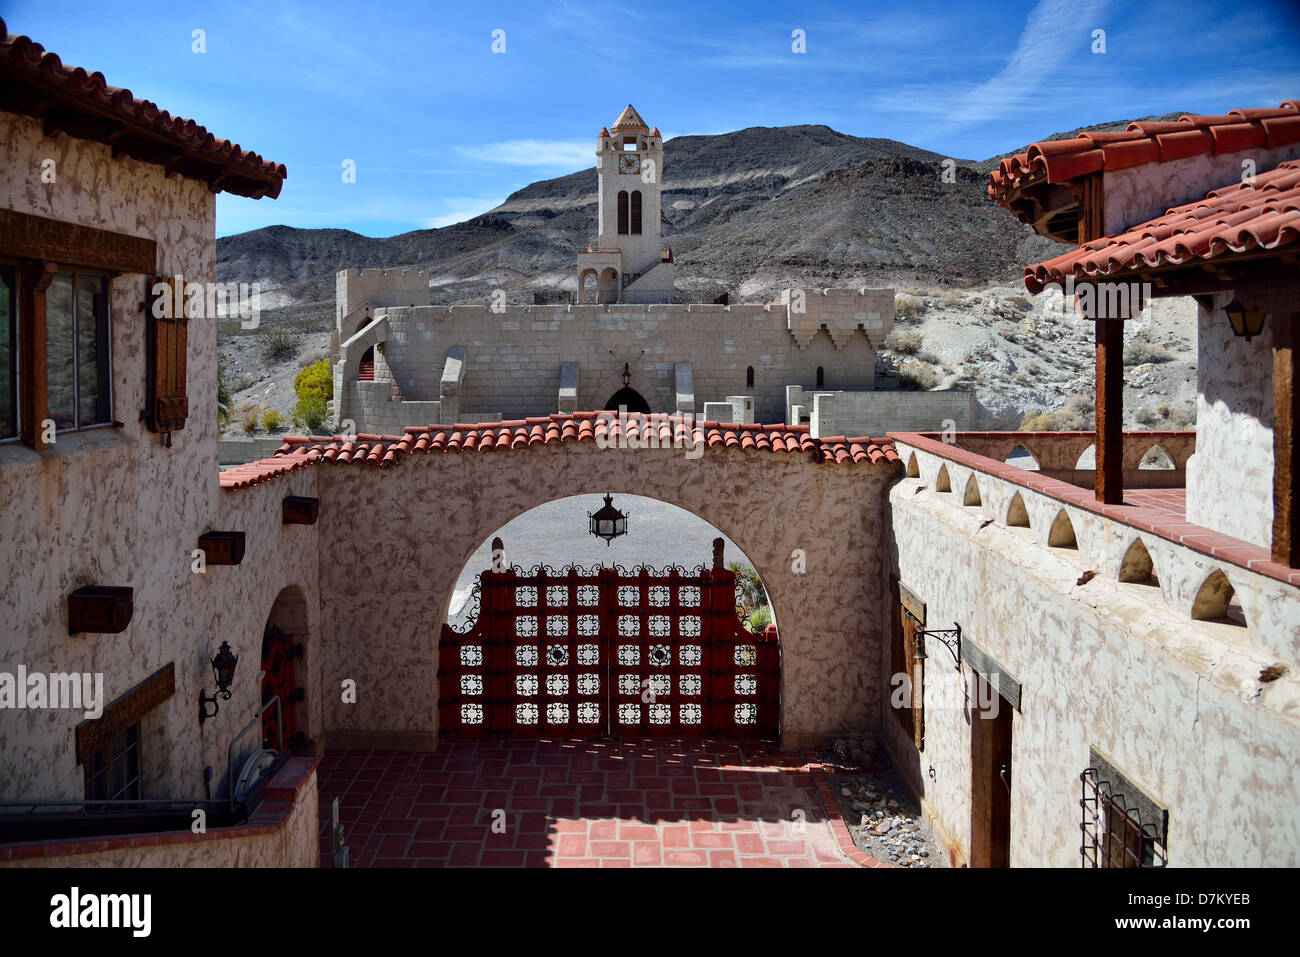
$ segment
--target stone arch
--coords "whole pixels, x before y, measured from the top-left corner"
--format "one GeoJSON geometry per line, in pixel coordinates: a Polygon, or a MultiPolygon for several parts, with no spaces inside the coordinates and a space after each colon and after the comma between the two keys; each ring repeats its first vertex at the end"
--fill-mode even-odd
{"type": "Polygon", "coordinates": [[[909,456],[907,464],[907,477],[914,478],[920,478],[920,473],[916,453],[912,452],[909,456]]]}
{"type": "Polygon", "coordinates": [[[1082,450],[1076,460],[1073,467],[1076,470],[1086,470],[1095,468],[1096,447],[1094,443],[1090,443],[1087,447],[1082,450]]]}
{"type": "Polygon", "coordinates": [[[979,487],[973,472],[968,478],[963,495],[963,506],[980,506],[982,502],[979,487]]]}
{"type": "Polygon", "coordinates": [[[1018,444],[1011,451],[1003,461],[1009,464],[1013,464],[1017,467],[1027,470],[1039,470],[1040,467],[1037,458],[1022,444],[1018,444]],[[1017,457],[1019,454],[1028,457],[1030,463],[1026,464],[1022,461],[1012,463],[1011,459],[1017,457]]]}
{"type": "Polygon", "coordinates": [[[1216,568],[1202,583],[1196,594],[1190,616],[1197,620],[1219,620],[1227,618],[1235,591],[1229,580],[1222,570],[1216,568]]]}
{"type": "Polygon", "coordinates": [[[616,411],[625,408],[628,413],[651,414],[651,409],[649,404],[642,394],[629,386],[624,386],[612,395],[606,402],[602,409],[616,411]]]}
{"type": "Polygon", "coordinates": [[[304,591],[299,585],[292,584],[283,588],[276,596],[266,616],[259,657],[261,673],[258,702],[259,708],[279,696],[279,727],[274,705],[264,713],[262,720],[263,747],[276,747],[282,739],[286,752],[306,748],[312,739],[314,725],[307,705],[318,704],[311,700],[314,692],[308,677],[316,666],[314,642],[310,626],[309,608],[304,591]]]}
{"type": "Polygon", "coordinates": [[[1077,549],[1078,545],[1074,527],[1065,509],[1060,509],[1053,520],[1048,537],[1048,544],[1052,547],[1077,549]]]}
{"type": "Polygon", "coordinates": [[[1020,492],[1016,492],[1009,503],[1006,515],[1006,522],[1007,526],[1030,528],[1031,524],[1023,498],[1020,492]]]}
{"type": "Polygon", "coordinates": [[[1135,538],[1122,559],[1118,575],[1119,581],[1152,585],[1157,585],[1158,581],[1151,556],[1140,538],[1135,538]]]}
{"type": "Polygon", "coordinates": [[[1138,468],[1142,470],[1172,470],[1177,468],[1172,455],[1158,443],[1154,443],[1142,453],[1138,468]]]}
{"type": "Polygon", "coordinates": [[[940,469],[936,479],[935,487],[937,492],[951,492],[951,482],[947,468],[945,463],[940,469]]]}
{"type": "Polygon", "coordinates": [[[579,302],[583,304],[594,304],[600,302],[600,282],[598,270],[590,268],[582,271],[579,277],[579,302]]]}
{"type": "Polygon", "coordinates": [[[602,303],[616,303],[619,299],[619,272],[612,267],[607,267],[600,273],[600,298],[602,303]]]}

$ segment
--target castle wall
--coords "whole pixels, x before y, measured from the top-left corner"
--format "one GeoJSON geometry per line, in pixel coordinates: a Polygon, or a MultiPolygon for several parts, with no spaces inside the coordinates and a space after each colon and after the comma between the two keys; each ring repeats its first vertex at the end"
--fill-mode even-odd
{"type": "Polygon", "coordinates": [[[356,328],[343,329],[342,322],[366,301],[377,307],[421,305],[429,302],[429,272],[425,270],[391,269],[346,269],[336,273],[336,327],[341,341],[345,341],[357,332],[356,328]]]}
{"type": "MultiPolygon", "coordinates": [[[[628,364],[632,387],[643,394],[654,412],[676,412],[675,363],[692,363],[696,407],[737,394],[755,394],[755,415],[759,422],[781,422],[786,414],[784,388],[792,383],[814,388],[820,366],[826,389],[870,390],[874,384],[875,349],[893,325],[893,293],[888,290],[832,290],[824,294],[811,291],[793,320],[790,305],[710,305],[506,306],[397,307],[381,310],[389,326],[381,353],[385,368],[405,398],[428,403],[439,399],[442,372],[448,348],[465,347],[465,375],[459,391],[459,417],[498,413],[511,417],[551,414],[558,409],[561,366],[568,361],[579,364],[578,409],[600,409],[621,386],[624,362],[628,364]],[[755,385],[748,387],[746,372],[752,365],[755,385]]],[[[359,431],[377,431],[378,422],[429,425],[428,409],[377,409],[355,389],[344,384],[342,370],[336,389],[340,419],[353,419],[359,431]]]]}

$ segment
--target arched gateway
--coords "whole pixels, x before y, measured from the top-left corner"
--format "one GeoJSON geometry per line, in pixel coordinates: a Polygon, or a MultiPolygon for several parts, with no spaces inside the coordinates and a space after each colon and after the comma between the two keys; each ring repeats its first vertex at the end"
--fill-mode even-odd
{"type": "MultiPolygon", "coordinates": [[[[556,572],[546,568],[484,572],[481,576],[478,618],[463,634],[443,625],[439,653],[439,726],[444,737],[589,736],[771,738],[779,734],[780,659],[776,626],[750,633],[736,615],[736,573],[722,566],[722,538],[715,540],[713,567],[658,573],[607,568],[556,572]]],[[[493,540],[493,554],[502,554],[501,539],[493,540]]]]}

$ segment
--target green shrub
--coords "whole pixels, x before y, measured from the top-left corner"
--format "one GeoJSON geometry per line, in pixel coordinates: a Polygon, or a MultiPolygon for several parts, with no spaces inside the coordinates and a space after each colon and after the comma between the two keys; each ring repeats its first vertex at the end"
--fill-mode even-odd
{"type": "Polygon", "coordinates": [[[232,411],[233,397],[226,376],[225,362],[219,358],[217,383],[218,393],[218,427],[223,429],[228,425],[232,411]]]}
{"type": "Polygon", "coordinates": [[[310,431],[317,431],[326,419],[329,401],[333,398],[332,389],[332,376],[328,359],[324,359],[306,367],[295,376],[294,385],[297,402],[293,416],[295,424],[310,431]]]}
{"type": "Polygon", "coordinates": [[[263,429],[269,432],[274,432],[280,429],[283,421],[281,414],[277,410],[271,409],[267,409],[263,415],[261,420],[263,429]]]}
{"type": "Polygon", "coordinates": [[[239,404],[234,411],[234,416],[237,423],[246,433],[252,433],[257,427],[262,408],[252,402],[246,401],[239,404]]]}

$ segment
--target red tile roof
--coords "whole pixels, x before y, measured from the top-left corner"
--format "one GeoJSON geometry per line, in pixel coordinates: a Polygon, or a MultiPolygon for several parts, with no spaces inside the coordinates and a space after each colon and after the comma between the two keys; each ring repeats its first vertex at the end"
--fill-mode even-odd
{"type": "Polygon", "coordinates": [[[1164,215],[1134,226],[1123,233],[1089,242],[1059,257],[1025,268],[1025,286],[1034,295],[1051,283],[1063,284],[1068,276],[1078,281],[1106,278],[1136,270],[1210,260],[1227,255],[1262,250],[1273,250],[1300,242],[1300,159],[1281,163],[1276,169],[1256,175],[1252,183],[1238,183],[1210,191],[1205,198],[1172,208],[1164,215]]]}
{"type": "Polygon", "coordinates": [[[0,18],[0,108],[45,118],[48,132],[60,131],[84,138],[113,143],[115,155],[124,153],[139,160],[167,166],[182,175],[208,181],[216,188],[247,197],[278,196],[287,173],[286,168],[226,140],[219,139],[193,120],[176,117],[149,101],[135,98],[130,90],[109,86],[101,73],[63,65],[60,58],[26,36],[9,34],[4,21],[0,18]]]}
{"type": "Polygon", "coordinates": [[[1122,132],[1082,132],[1076,138],[1033,143],[1026,152],[1002,160],[999,167],[990,172],[989,197],[1010,210],[1015,192],[1026,182],[1060,183],[1100,170],[1112,171],[1149,163],[1165,162],[1202,154],[1225,154],[1247,149],[1267,149],[1300,143],[1300,99],[1285,100],[1277,109],[1242,109],[1218,116],[1186,115],[1175,122],[1133,122],[1122,132]]]}
{"type": "MultiPolygon", "coordinates": [[[[222,488],[245,488],[293,470],[321,463],[396,466],[406,454],[506,451],[550,443],[619,441],[624,431],[616,415],[596,412],[581,412],[490,423],[406,427],[402,436],[359,434],[353,439],[336,436],[289,437],[273,457],[222,471],[222,488]]],[[[777,453],[809,453],[816,462],[864,464],[900,462],[891,442],[863,437],[811,438],[808,426],[729,424],[667,416],[627,414],[627,439],[640,443],[653,434],[661,445],[671,445],[679,432],[688,446],[702,442],[707,449],[732,448],[777,453]]]]}

